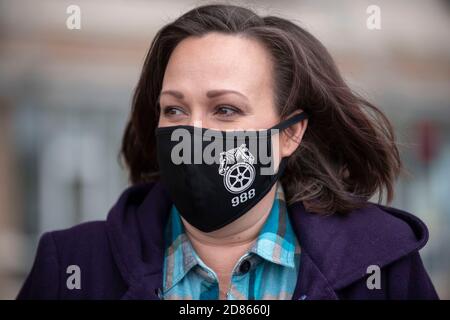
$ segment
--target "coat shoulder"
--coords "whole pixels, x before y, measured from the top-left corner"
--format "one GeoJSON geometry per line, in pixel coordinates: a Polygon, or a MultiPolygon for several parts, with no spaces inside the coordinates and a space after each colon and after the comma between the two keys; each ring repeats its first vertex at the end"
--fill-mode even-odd
{"type": "Polygon", "coordinates": [[[106,221],[88,221],[90,222],[85,222],[66,229],[63,229],[47,232],[52,236],[54,240],[59,246],[63,246],[65,247],[75,245],[87,245],[94,246],[102,244],[107,240],[106,229],[106,221]]]}
{"type": "Polygon", "coordinates": [[[44,233],[40,239],[32,268],[18,295],[17,299],[115,299],[120,297],[125,290],[126,285],[123,280],[117,267],[110,247],[105,226],[105,221],[92,221],[83,223],[67,229],[57,230],[44,233]],[[73,289],[67,284],[75,274],[80,280],[80,288],[73,289]]]}
{"type": "Polygon", "coordinates": [[[426,243],[428,239],[428,231],[424,223],[412,214],[402,210],[373,203],[367,202],[363,208],[357,209],[345,214],[322,215],[317,213],[307,211],[301,206],[293,210],[294,224],[297,224],[298,234],[302,249],[307,252],[318,267],[335,289],[344,287],[355,281],[364,278],[367,274],[367,268],[373,265],[383,267],[391,264],[421,249],[426,243]]]}
{"type": "Polygon", "coordinates": [[[99,263],[103,263],[103,261],[112,262],[112,255],[109,241],[106,230],[106,221],[89,221],[74,226],[70,228],[48,232],[47,235],[52,238],[60,261],[69,263],[71,261],[77,262],[80,264],[88,264],[94,260],[99,263]]]}

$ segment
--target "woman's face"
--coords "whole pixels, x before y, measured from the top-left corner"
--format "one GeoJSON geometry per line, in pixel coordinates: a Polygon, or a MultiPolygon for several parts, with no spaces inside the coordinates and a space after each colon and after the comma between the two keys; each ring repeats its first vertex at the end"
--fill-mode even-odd
{"type": "Polygon", "coordinates": [[[261,129],[270,127],[278,122],[279,118],[273,102],[272,65],[269,55],[257,41],[235,36],[210,33],[200,38],[190,37],[181,42],[175,49],[170,57],[164,77],[160,99],[161,113],[158,126],[190,125],[221,130],[234,129],[261,129]]]}
{"type": "MultiPolygon", "coordinates": [[[[217,33],[209,33],[202,37],[190,37],[180,42],[171,55],[164,76],[160,98],[160,110],[159,127],[179,125],[189,125],[219,130],[236,130],[263,129],[271,127],[280,121],[274,102],[274,96],[272,64],[269,53],[260,43],[255,40],[233,35],[225,35],[217,33]]],[[[291,152],[281,152],[282,156],[291,154],[295,148],[291,143],[291,152]]],[[[301,124],[299,134],[303,132],[301,124]]]]}

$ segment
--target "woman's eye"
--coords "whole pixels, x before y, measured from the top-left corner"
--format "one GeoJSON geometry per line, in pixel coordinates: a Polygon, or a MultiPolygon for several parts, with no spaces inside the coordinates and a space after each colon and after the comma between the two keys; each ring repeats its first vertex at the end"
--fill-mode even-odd
{"type": "Polygon", "coordinates": [[[186,113],[182,110],[182,109],[178,107],[168,106],[169,107],[164,107],[163,110],[164,115],[169,116],[173,116],[182,115],[186,113]]]}
{"type": "Polygon", "coordinates": [[[216,114],[220,116],[224,116],[227,117],[236,115],[241,113],[242,112],[238,109],[234,107],[228,106],[219,106],[216,110],[216,114]]]}

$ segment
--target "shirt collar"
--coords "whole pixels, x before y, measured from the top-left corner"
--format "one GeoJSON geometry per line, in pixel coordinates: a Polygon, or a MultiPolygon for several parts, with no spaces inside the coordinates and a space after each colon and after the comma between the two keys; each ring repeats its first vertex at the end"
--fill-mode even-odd
{"type": "Polygon", "coordinates": [[[179,282],[193,267],[199,263],[198,258],[186,234],[178,211],[174,205],[172,205],[168,222],[165,231],[166,243],[164,264],[165,276],[163,280],[164,284],[164,291],[168,290],[179,282]]]}
{"type": "Polygon", "coordinates": [[[277,183],[276,195],[271,210],[258,236],[256,241],[249,251],[257,254],[266,260],[270,262],[293,268],[295,267],[295,254],[300,252],[300,247],[290,221],[285,200],[285,195],[281,183],[277,183]]]}
{"type": "MultiPolygon", "coordinates": [[[[290,222],[285,200],[284,191],[281,183],[277,183],[275,198],[270,212],[253,245],[249,250],[249,253],[253,253],[270,262],[284,266],[294,268],[295,266],[295,254],[300,252],[300,247],[290,222]]],[[[179,213],[174,204],[171,209],[169,220],[165,232],[166,237],[169,241],[166,242],[164,265],[166,272],[164,280],[164,290],[167,291],[183,278],[195,265],[204,265],[196,253],[189,240],[186,235],[179,213]]]]}

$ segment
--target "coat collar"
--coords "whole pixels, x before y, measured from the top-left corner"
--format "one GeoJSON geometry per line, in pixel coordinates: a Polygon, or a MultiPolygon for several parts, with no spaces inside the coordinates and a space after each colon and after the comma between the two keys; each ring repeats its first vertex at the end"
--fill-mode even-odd
{"type": "Polygon", "coordinates": [[[164,227],[167,223],[168,215],[172,202],[168,193],[161,183],[151,183],[134,185],[125,190],[109,212],[106,223],[106,228],[114,258],[124,280],[130,287],[121,299],[158,299],[158,291],[162,286],[162,273],[164,250],[164,227]]]}
{"type": "MultiPolygon", "coordinates": [[[[345,215],[321,215],[307,211],[300,201],[288,207],[291,223],[302,249],[299,279],[292,299],[337,299],[336,291],[366,276],[366,270],[369,265],[378,265],[380,268],[424,246],[428,238],[428,232],[423,222],[409,213],[396,209],[370,203],[364,208],[345,215]]],[[[107,232],[114,258],[123,278],[130,287],[124,295],[122,299],[158,299],[158,292],[163,287],[164,231],[172,203],[169,194],[161,182],[134,185],[125,190],[109,212],[106,223],[107,232]]]]}
{"type": "MultiPolygon", "coordinates": [[[[325,278],[328,285],[333,291],[337,291],[367,276],[367,268],[371,265],[376,265],[381,268],[423,247],[428,239],[428,230],[422,221],[411,214],[404,211],[367,202],[366,207],[351,212],[345,215],[322,215],[306,211],[302,203],[296,203],[288,208],[292,218],[294,228],[302,248],[302,253],[307,252],[308,259],[314,264],[320,274],[325,278]]],[[[300,282],[307,281],[302,275],[300,282]]]]}

